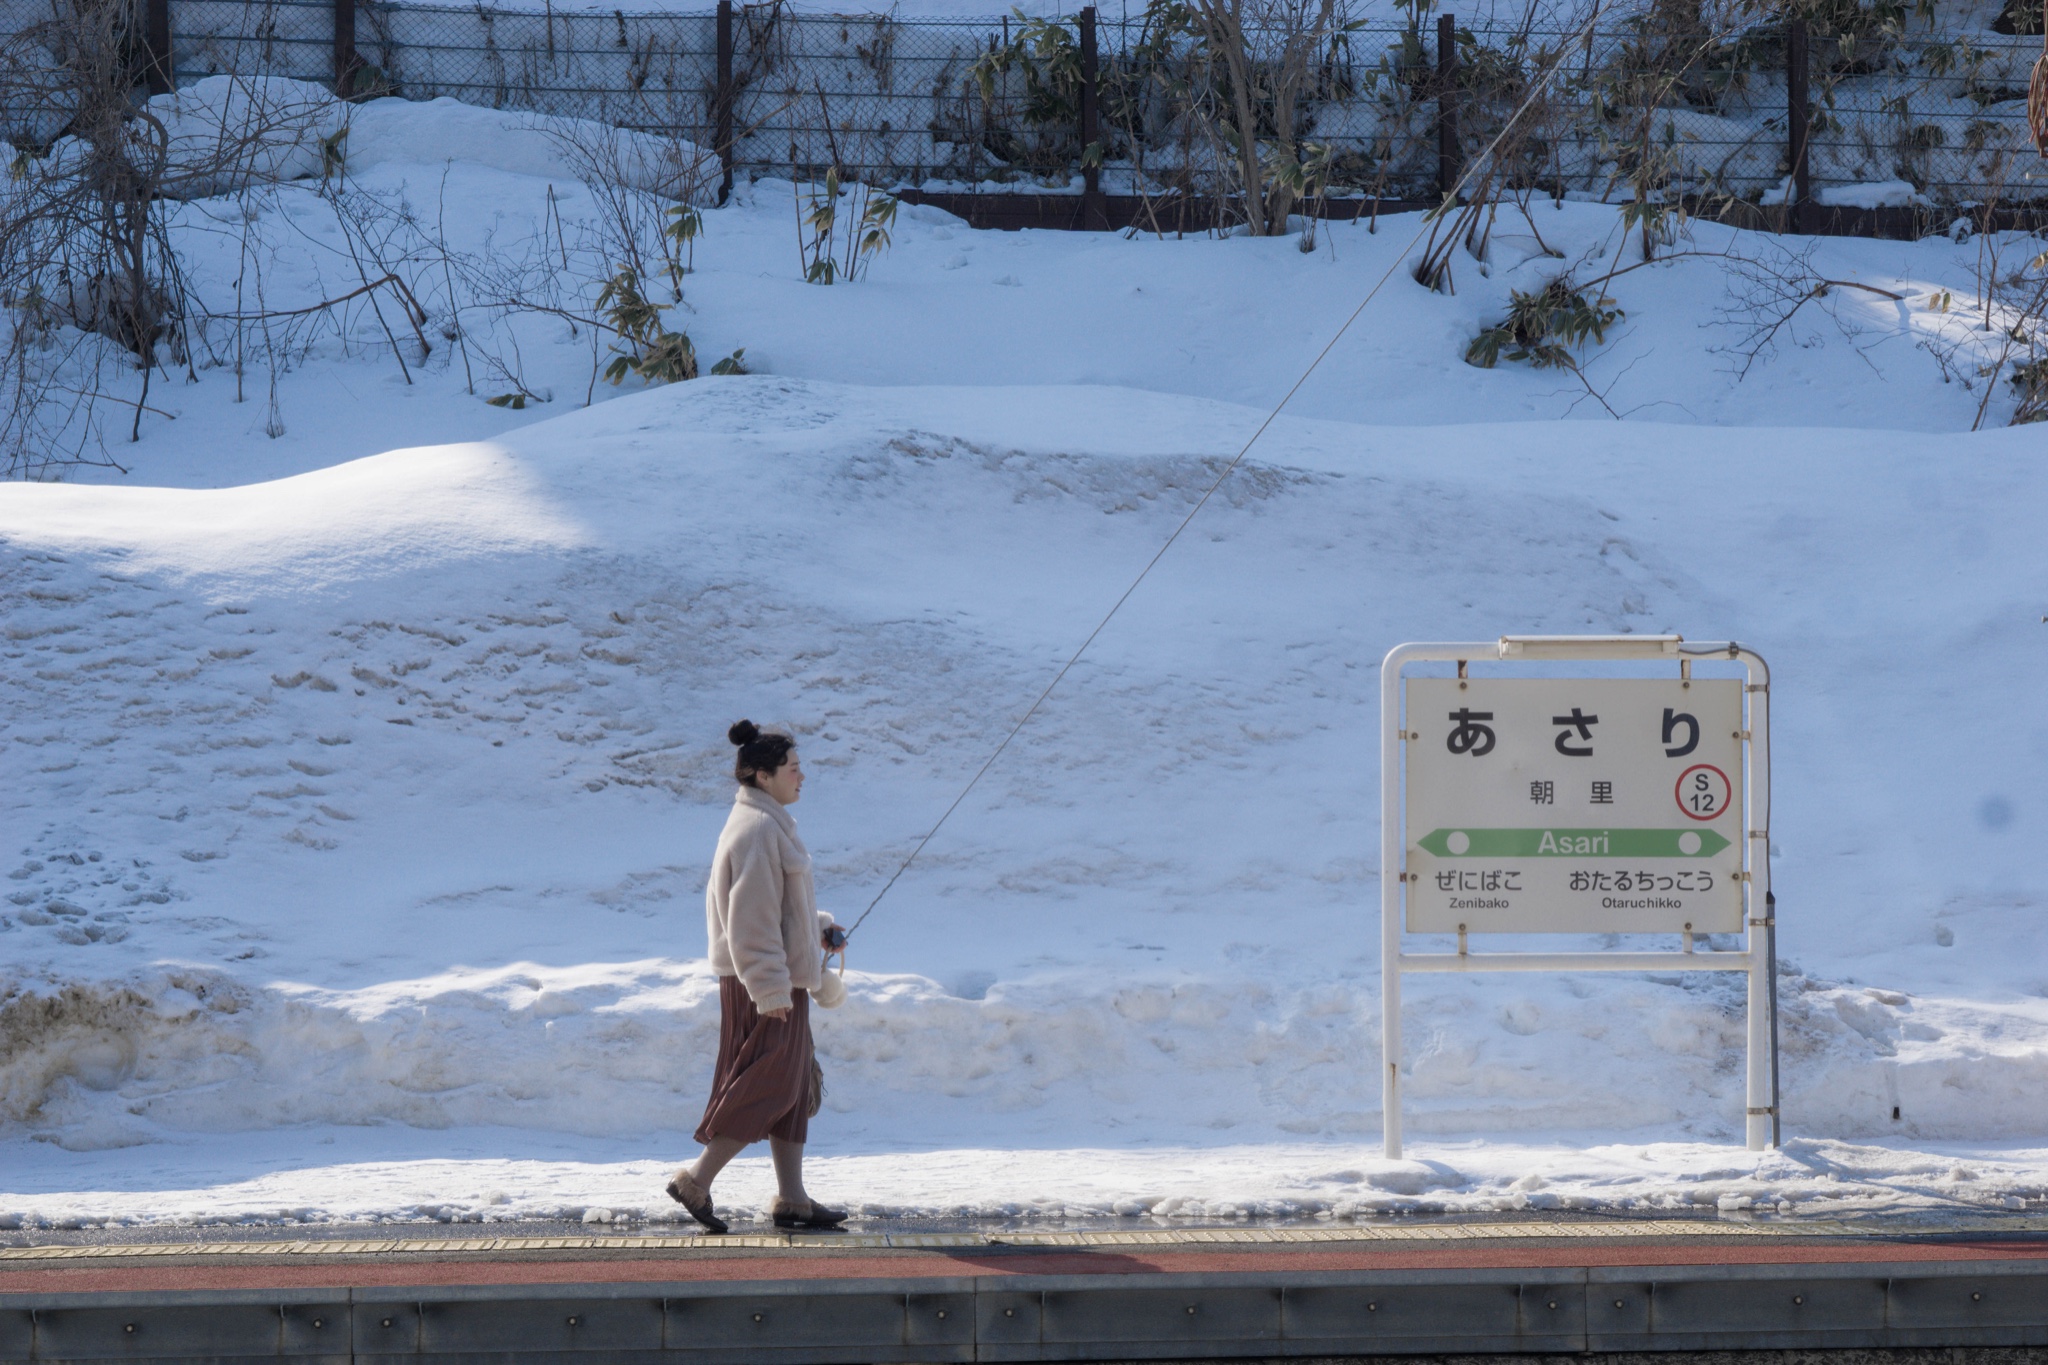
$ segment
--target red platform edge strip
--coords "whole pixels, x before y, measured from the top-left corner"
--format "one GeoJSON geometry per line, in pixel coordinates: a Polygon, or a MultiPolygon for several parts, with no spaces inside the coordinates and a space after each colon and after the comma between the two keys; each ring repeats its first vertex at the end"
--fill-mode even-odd
{"type": "Polygon", "coordinates": [[[1282,1277],[1297,1272],[1441,1269],[1537,1269],[1722,1265],[1831,1265],[2048,1260],[2048,1243],[2029,1241],[1831,1244],[1442,1247],[1393,1250],[1211,1251],[910,1252],[627,1259],[506,1260],[468,1254],[456,1259],[432,1259],[432,1252],[405,1259],[316,1264],[0,1267],[0,1295],[238,1289],[312,1290],[360,1288],[844,1280],[1204,1273],[1257,1273],[1282,1277]]]}

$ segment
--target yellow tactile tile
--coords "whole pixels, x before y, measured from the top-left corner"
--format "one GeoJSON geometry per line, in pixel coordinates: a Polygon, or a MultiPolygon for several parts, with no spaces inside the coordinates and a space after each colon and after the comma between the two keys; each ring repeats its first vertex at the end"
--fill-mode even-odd
{"type": "MultiPolygon", "coordinates": [[[[0,1262],[49,1261],[141,1257],[253,1257],[421,1255],[482,1255],[557,1251],[608,1252],[626,1256],[650,1252],[725,1249],[784,1250],[972,1248],[982,1246],[1071,1248],[1446,1242],[1515,1239],[1578,1239],[1793,1236],[1869,1236],[1935,1230],[1926,1224],[1740,1222],[1700,1219],[1620,1220],[1365,1224],[1307,1227],[1193,1227],[881,1233],[793,1236],[784,1234],[555,1236],[539,1237],[243,1240],[207,1242],[17,1246],[0,1248],[0,1262]]],[[[1977,1218],[1944,1221],[1938,1228],[1945,1233],[2048,1230],[2048,1219],[1977,1218]]]]}

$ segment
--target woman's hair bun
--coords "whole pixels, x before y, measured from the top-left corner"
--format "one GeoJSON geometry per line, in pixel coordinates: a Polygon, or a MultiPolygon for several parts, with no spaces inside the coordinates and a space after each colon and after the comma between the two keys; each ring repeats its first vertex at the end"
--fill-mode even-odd
{"type": "Polygon", "coordinates": [[[763,731],[751,721],[743,720],[731,726],[728,733],[729,740],[739,749],[735,757],[734,778],[744,786],[756,787],[758,775],[775,773],[790,759],[794,748],[794,739],[781,730],[763,731]]]}

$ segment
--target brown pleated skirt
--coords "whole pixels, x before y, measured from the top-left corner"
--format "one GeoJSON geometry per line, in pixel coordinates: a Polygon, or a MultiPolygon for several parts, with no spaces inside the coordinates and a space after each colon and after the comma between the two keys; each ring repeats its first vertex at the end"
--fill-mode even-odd
{"type": "Polygon", "coordinates": [[[793,990],[791,1012],[782,1020],[763,1018],[738,977],[720,976],[721,1025],[719,1046],[709,1102],[694,1137],[702,1144],[719,1137],[750,1143],[768,1137],[799,1143],[806,1141],[808,1118],[806,1113],[813,1042],[808,1023],[809,994],[803,989],[793,990]]]}

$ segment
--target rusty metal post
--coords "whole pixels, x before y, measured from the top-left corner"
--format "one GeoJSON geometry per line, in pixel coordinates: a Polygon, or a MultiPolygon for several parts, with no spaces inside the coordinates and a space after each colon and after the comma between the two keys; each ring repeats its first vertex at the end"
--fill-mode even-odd
{"type": "Polygon", "coordinates": [[[335,93],[344,99],[350,98],[360,64],[355,38],[356,0],[333,0],[333,77],[335,93]]]}
{"type": "Polygon", "coordinates": [[[716,70],[713,103],[713,142],[722,170],[718,201],[722,205],[728,200],[734,181],[734,139],[733,124],[735,93],[733,79],[733,0],[718,0],[716,15],[716,70]]]}
{"type": "Polygon", "coordinates": [[[1788,150],[1792,188],[1788,203],[1787,224],[1790,231],[1801,234],[1808,230],[1810,187],[1809,160],[1810,124],[1808,32],[1804,19],[1789,20],[1786,29],[1786,79],[1788,150]]]}
{"type": "Polygon", "coordinates": [[[1079,11],[1080,56],[1081,60],[1080,124],[1084,182],[1082,227],[1092,230],[1107,230],[1106,206],[1100,186],[1100,137],[1098,103],[1098,65],[1097,12],[1094,6],[1087,6],[1079,11]]]}
{"type": "Polygon", "coordinates": [[[1455,190],[1462,172],[1462,159],[1457,126],[1457,69],[1456,28],[1454,15],[1447,13],[1439,15],[1437,26],[1437,122],[1440,196],[1448,196],[1455,190]]]}
{"type": "Polygon", "coordinates": [[[169,0],[145,0],[143,16],[143,34],[147,58],[145,76],[147,88],[151,95],[169,93],[174,87],[174,75],[169,0]]]}

